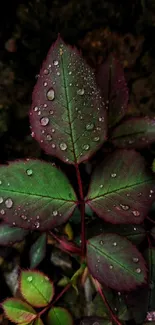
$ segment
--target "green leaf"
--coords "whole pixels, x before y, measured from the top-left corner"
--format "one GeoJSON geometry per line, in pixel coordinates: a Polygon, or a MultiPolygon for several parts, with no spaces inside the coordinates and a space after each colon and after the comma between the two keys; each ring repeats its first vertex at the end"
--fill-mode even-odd
{"type": "Polygon", "coordinates": [[[15,227],[11,227],[8,225],[4,224],[0,224],[0,245],[5,245],[3,246],[12,245],[14,243],[19,242],[17,241],[22,241],[24,238],[28,233],[28,231],[20,228],[15,227]]]}
{"type": "Polygon", "coordinates": [[[39,318],[38,318],[34,321],[33,325],[44,325],[43,321],[39,318]]]}
{"type": "Polygon", "coordinates": [[[116,124],[125,114],[128,102],[128,90],[124,76],[124,72],[122,67],[118,60],[110,54],[105,63],[99,65],[97,71],[96,75],[97,83],[99,86],[101,90],[108,113],[108,122],[109,126],[112,126],[116,124]]]}
{"type": "Polygon", "coordinates": [[[0,217],[4,218],[5,222],[11,225],[29,229],[46,230],[57,226],[67,221],[67,220],[75,209],[76,197],[75,193],[66,176],[58,169],[51,164],[37,160],[29,160],[25,161],[19,161],[11,163],[7,166],[0,167],[0,217]]]}
{"type": "Polygon", "coordinates": [[[106,112],[100,92],[96,84],[95,75],[93,69],[87,65],[87,64],[75,48],[66,45],[59,37],[49,51],[46,59],[44,62],[34,89],[32,100],[32,107],[30,113],[30,121],[33,133],[32,134],[46,153],[57,157],[67,163],[76,164],[88,159],[103,143],[106,139],[106,112]]]}
{"type": "Polygon", "coordinates": [[[46,233],[41,235],[40,235],[33,245],[31,246],[30,253],[30,268],[34,268],[40,264],[44,258],[46,254],[46,233]]]}
{"type": "Polygon", "coordinates": [[[144,160],[139,153],[132,150],[118,150],[109,155],[105,161],[101,163],[101,165],[96,168],[93,174],[89,191],[85,200],[96,214],[103,219],[114,224],[124,223],[133,223],[138,224],[142,222],[147,215],[150,207],[155,199],[155,181],[153,175],[148,171],[146,169],[144,160]]]}
{"type": "Polygon", "coordinates": [[[47,325],[65,325],[63,324],[69,325],[73,325],[73,319],[71,315],[68,311],[67,309],[60,307],[54,307],[49,310],[47,318],[47,325]]]}
{"type": "Polygon", "coordinates": [[[18,299],[12,298],[8,298],[10,299],[6,299],[2,304],[2,307],[7,318],[11,321],[18,324],[25,323],[29,323],[36,318],[36,312],[31,306],[24,302],[18,299]]]}
{"type": "Polygon", "coordinates": [[[137,117],[139,118],[134,117],[136,118],[131,118],[123,122],[113,130],[113,132],[111,136],[111,140],[114,145],[120,148],[135,148],[139,149],[141,148],[148,147],[148,145],[154,142],[155,142],[155,119],[151,119],[147,117],[137,117]]]}
{"type": "Polygon", "coordinates": [[[40,272],[36,271],[23,271],[21,272],[20,281],[20,289],[21,293],[27,302],[36,307],[43,307],[49,304],[51,301],[54,295],[54,286],[47,276],[40,272]]]}
{"type": "Polygon", "coordinates": [[[142,255],[137,249],[130,241],[123,237],[116,234],[102,234],[88,240],[87,245],[87,261],[90,272],[99,282],[107,285],[107,286],[119,291],[124,290],[129,290],[133,289],[137,286],[142,284],[146,282],[147,273],[145,261],[142,255]]]}

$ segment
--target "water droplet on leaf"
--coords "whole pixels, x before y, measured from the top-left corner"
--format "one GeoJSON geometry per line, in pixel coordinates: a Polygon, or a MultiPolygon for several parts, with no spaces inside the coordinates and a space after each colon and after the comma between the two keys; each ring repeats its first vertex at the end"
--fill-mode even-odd
{"type": "Polygon", "coordinates": [[[118,175],[116,173],[112,173],[111,176],[113,178],[114,178],[118,175]]]}
{"type": "Polygon", "coordinates": [[[113,265],[110,265],[109,268],[112,269],[113,269],[113,265]]]}
{"type": "Polygon", "coordinates": [[[0,205],[3,201],[3,198],[1,196],[0,199],[0,205]]]}
{"type": "Polygon", "coordinates": [[[41,125],[43,126],[47,126],[49,122],[49,118],[47,117],[42,117],[40,121],[41,125]]]}
{"type": "Polygon", "coordinates": [[[26,172],[28,176],[31,176],[33,173],[34,172],[30,169],[27,169],[26,172]]]}
{"type": "Polygon", "coordinates": [[[56,67],[59,63],[57,60],[54,60],[53,63],[56,67]]]}
{"type": "Polygon", "coordinates": [[[53,211],[53,215],[56,216],[58,215],[58,211],[54,210],[56,211],[53,211]]]}
{"type": "Polygon", "coordinates": [[[5,210],[3,209],[0,211],[3,216],[5,214],[5,210]]]}
{"type": "Polygon", "coordinates": [[[52,136],[49,134],[48,133],[46,137],[48,141],[51,141],[52,140],[52,136]]]}
{"type": "Polygon", "coordinates": [[[55,96],[55,93],[53,88],[50,88],[47,93],[46,95],[48,100],[50,100],[50,101],[54,100],[55,96]]]}
{"type": "Polygon", "coordinates": [[[84,151],[85,150],[89,150],[90,146],[86,144],[83,146],[84,151]]]}
{"type": "Polygon", "coordinates": [[[117,243],[115,242],[114,241],[113,246],[117,246],[117,243]]]}
{"type": "Polygon", "coordinates": [[[137,268],[136,271],[138,274],[141,273],[141,269],[139,268],[137,268]]]}
{"type": "Polygon", "coordinates": [[[67,144],[62,142],[61,144],[60,142],[60,148],[63,152],[64,151],[67,149],[67,144]]]}
{"type": "Polygon", "coordinates": [[[134,214],[132,215],[136,216],[140,216],[140,212],[136,210],[135,210],[131,212],[134,214]]]}
{"type": "Polygon", "coordinates": [[[84,95],[84,89],[82,88],[83,89],[78,89],[77,92],[78,95],[84,95]]]}
{"type": "Polygon", "coordinates": [[[86,125],[86,130],[90,131],[94,129],[94,124],[92,123],[90,123],[86,125]]]}
{"type": "Polygon", "coordinates": [[[5,205],[7,208],[11,208],[13,206],[13,202],[11,198],[9,198],[5,201],[5,205]]]}
{"type": "Polygon", "coordinates": [[[94,137],[93,141],[97,142],[101,139],[99,137],[94,137]]]}
{"type": "Polygon", "coordinates": [[[133,257],[133,262],[137,263],[139,260],[137,257],[133,257]]]}
{"type": "Polygon", "coordinates": [[[120,207],[124,210],[126,211],[129,210],[129,206],[127,205],[120,204],[120,207]]]}
{"type": "Polygon", "coordinates": [[[32,276],[28,276],[27,280],[28,282],[32,282],[33,279],[32,276]]]}

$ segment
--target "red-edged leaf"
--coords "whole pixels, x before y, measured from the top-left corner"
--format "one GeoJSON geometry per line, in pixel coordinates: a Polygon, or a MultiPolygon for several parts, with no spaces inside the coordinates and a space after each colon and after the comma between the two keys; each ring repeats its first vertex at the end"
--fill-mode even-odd
{"type": "Polygon", "coordinates": [[[51,47],[41,69],[33,94],[32,101],[32,107],[30,113],[30,121],[32,128],[32,136],[34,136],[46,153],[55,156],[64,161],[71,164],[79,163],[89,158],[102,144],[106,138],[106,124],[104,104],[96,84],[95,75],[92,69],[86,63],[76,49],[66,45],[59,36],[57,40],[51,47]]]}
{"type": "Polygon", "coordinates": [[[152,173],[148,172],[146,169],[144,160],[141,155],[133,150],[117,150],[98,166],[94,172],[86,201],[97,214],[98,216],[107,221],[115,224],[118,223],[134,223],[136,224],[141,223],[146,216],[155,198],[155,181],[152,173]]]}
{"type": "Polygon", "coordinates": [[[27,302],[36,307],[43,307],[49,304],[51,301],[54,295],[54,286],[52,282],[46,275],[41,272],[35,271],[23,271],[21,272],[20,281],[20,289],[21,293],[27,302]]]}
{"type": "Polygon", "coordinates": [[[117,59],[110,55],[104,64],[100,65],[98,68],[96,75],[97,83],[102,91],[102,95],[104,100],[106,109],[108,110],[109,126],[113,126],[114,125],[125,115],[125,111],[128,103],[128,89],[125,81],[123,69],[117,59]]]}
{"type": "Polygon", "coordinates": [[[137,149],[143,148],[154,142],[155,142],[155,119],[146,118],[142,117],[143,118],[131,118],[123,122],[117,127],[113,130],[113,132],[111,136],[111,140],[115,146],[119,147],[120,148],[139,148],[137,149]]]}
{"type": "Polygon", "coordinates": [[[74,210],[76,205],[76,196],[72,187],[68,179],[61,171],[51,164],[37,160],[29,160],[27,161],[19,161],[11,163],[7,166],[2,166],[0,169],[0,216],[4,219],[6,223],[16,226],[28,229],[32,229],[43,230],[55,227],[67,221],[74,210]]]}
{"type": "Polygon", "coordinates": [[[0,225],[0,245],[8,246],[13,244],[14,243],[18,242],[23,240],[24,238],[28,233],[28,231],[20,228],[14,227],[10,227],[10,226],[3,223],[1,224],[0,225]]]}
{"type": "Polygon", "coordinates": [[[4,311],[4,312],[8,319],[15,323],[21,324],[24,323],[29,323],[36,318],[36,311],[28,304],[18,299],[12,298],[8,298],[10,299],[6,299],[2,304],[2,307],[4,311]]]}
{"type": "Polygon", "coordinates": [[[87,261],[90,272],[99,282],[107,285],[107,286],[119,291],[124,290],[129,290],[133,289],[137,286],[145,283],[147,275],[146,264],[144,258],[134,245],[128,240],[116,234],[102,234],[88,240],[87,247],[87,261]]]}

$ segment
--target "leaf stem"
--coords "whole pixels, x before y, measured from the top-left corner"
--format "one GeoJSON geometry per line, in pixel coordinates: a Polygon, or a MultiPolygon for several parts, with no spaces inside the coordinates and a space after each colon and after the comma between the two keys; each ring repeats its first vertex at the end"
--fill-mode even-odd
{"type": "Polygon", "coordinates": [[[85,224],[85,204],[84,199],[83,188],[82,181],[80,173],[79,166],[78,164],[75,164],[77,179],[78,184],[79,188],[80,201],[79,206],[80,204],[81,220],[81,240],[82,256],[82,261],[85,257],[86,247],[86,241],[85,224]]]}
{"type": "Polygon", "coordinates": [[[93,281],[97,290],[99,293],[105,305],[109,311],[111,316],[111,319],[118,325],[122,325],[119,321],[119,320],[115,314],[113,312],[110,306],[109,305],[109,304],[103,292],[102,291],[101,286],[97,280],[93,279],[93,281]]]}

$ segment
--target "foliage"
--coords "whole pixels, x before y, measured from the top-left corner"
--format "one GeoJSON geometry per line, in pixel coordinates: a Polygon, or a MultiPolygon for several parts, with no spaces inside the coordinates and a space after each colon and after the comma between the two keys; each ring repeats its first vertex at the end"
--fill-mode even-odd
{"type": "Polygon", "coordinates": [[[154,119],[126,117],[128,98],[128,91],[122,68],[117,60],[111,56],[95,72],[84,60],[76,48],[66,45],[59,36],[57,41],[53,44],[42,66],[32,97],[32,106],[30,110],[30,121],[32,134],[46,154],[51,155],[55,158],[56,164],[34,159],[19,160],[0,167],[0,214],[2,221],[0,225],[0,242],[5,245],[26,239],[32,230],[37,236],[30,248],[29,256],[30,262],[30,269],[21,271],[19,279],[19,290],[23,300],[15,298],[8,298],[1,303],[6,316],[13,322],[20,324],[33,324],[37,325],[50,324],[64,324],[72,325],[75,321],[79,324],[110,324],[114,322],[119,325],[133,319],[138,325],[141,308],[140,302],[134,301],[133,295],[142,290],[147,293],[146,307],[140,318],[140,323],[149,320],[150,314],[153,310],[154,284],[154,247],[152,226],[147,230],[147,220],[152,221],[148,216],[155,198],[155,182],[154,175],[146,163],[142,153],[135,150],[144,148],[152,144],[155,139],[155,126],[154,119]],[[104,307],[104,315],[97,314],[79,319],[75,317],[62,305],[54,306],[62,296],[72,287],[78,295],[80,288],[89,280],[97,291],[104,307]],[[46,255],[46,246],[49,236],[53,247],[68,254],[74,261],[76,268],[73,272],[64,277],[56,277],[55,283],[41,271],[34,270],[43,260],[46,255]],[[95,159],[90,180],[82,176],[82,167],[95,159]],[[148,243],[147,253],[143,253],[143,243],[146,239],[148,243]],[[110,148],[108,155],[104,159],[107,142],[110,148]],[[72,227],[77,229],[75,238],[72,227]],[[95,157],[100,154],[99,164],[95,157]],[[65,287],[59,292],[60,285],[65,287]],[[150,281],[152,288],[147,288],[150,281]]]}

